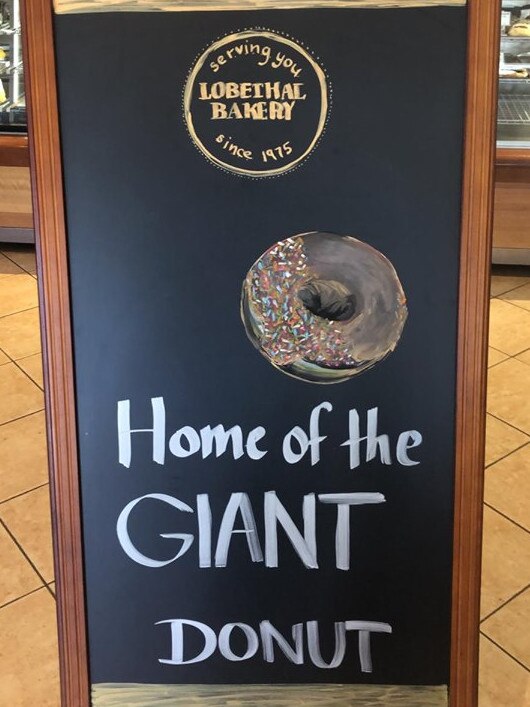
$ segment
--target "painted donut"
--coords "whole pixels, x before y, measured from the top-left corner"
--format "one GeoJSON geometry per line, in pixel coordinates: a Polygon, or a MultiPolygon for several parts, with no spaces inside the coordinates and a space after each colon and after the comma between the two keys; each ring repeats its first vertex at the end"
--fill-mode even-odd
{"type": "Polygon", "coordinates": [[[369,245],[353,237],[321,232],[312,232],[294,236],[278,242],[259,257],[248,272],[242,287],[241,314],[247,335],[256,347],[273,366],[290,375],[313,383],[331,383],[343,381],[372,367],[394,350],[400,338],[407,316],[406,298],[394,267],[384,255],[369,245]]]}

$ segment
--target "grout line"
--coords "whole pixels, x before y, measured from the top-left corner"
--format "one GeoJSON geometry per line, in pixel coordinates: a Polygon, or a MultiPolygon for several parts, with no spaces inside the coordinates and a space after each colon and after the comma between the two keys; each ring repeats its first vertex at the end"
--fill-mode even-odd
{"type": "Polygon", "coordinates": [[[39,409],[12,419],[8,420],[4,422],[0,423],[0,427],[25,418],[35,414],[39,412],[43,412],[44,411],[44,407],[39,409]]]}
{"type": "Polygon", "coordinates": [[[484,501],[484,505],[492,510],[525,532],[525,533],[530,534],[529,530],[515,521],[507,515],[499,510],[488,502],[484,501]]]}
{"type": "MultiPolygon", "coordinates": [[[[515,359],[521,362],[517,357],[529,350],[528,349],[524,349],[515,353],[510,354],[506,352],[499,349],[495,349],[496,352],[503,354],[506,358],[501,361],[487,367],[490,368],[499,365],[499,363],[503,363],[511,359],[515,359]]],[[[488,348],[495,348],[490,346],[488,339],[488,348]]],[[[530,315],[530,310],[524,310],[527,311],[530,315]]]]}
{"type": "Polygon", "coordinates": [[[507,651],[503,646],[498,643],[488,635],[481,630],[480,633],[504,653],[522,667],[526,671],[530,673],[530,669],[522,662],[507,651]]]}
{"type": "Polygon", "coordinates": [[[50,586],[48,582],[45,586],[48,591],[52,597],[55,602],[56,597],[50,586]]]}
{"type": "MultiPolygon", "coordinates": [[[[499,421],[503,422],[517,431],[522,433],[523,434],[527,437],[529,437],[528,433],[509,422],[488,411],[487,412],[487,413],[499,421]]],[[[503,363],[505,362],[500,362],[503,363]]]]}
{"type": "MultiPolygon", "coordinates": [[[[520,276],[526,278],[526,282],[516,285],[516,286],[498,294],[490,296],[490,299],[495,299],[499,298],[508,293],[518,289],[527,285],[530,283],[530,279],[526,276],[520,276]]],[[[492,279],[495,275],[496,274],[492,273],[490,275],[490,279],[492,279]]]]}
{"type": "Polygon", "coordinates": [[[528,440],[522,444],[496,460],[487,465],[485,465],[485,470],[490,468],[499,462],[504,460],[511,455],[517,451],[518,451],[527,446],[530,442],[530,440],[528,440]]]}
{"type": "Polygon", "coordinates": [[[18,314],[34,310],[35,309],[39,310],[39,306],[37,303],[37,305],[21,310],[0,316],[0,320],[8,317],[19,315],[18,314]]]}
{"type": "MultiPolygon", "coordinates": [[[[44,392],[43,386],[42,388],[39,384],[39,383],[32,378],[28,372],[19,365],[17,361],[37,354],[30,354],[26,357],[22,357],[21,359],[14,360],[12,361],[17,368],[35,385],[43,392],[44,392]]],[[[39,353],[41,352],[36,352],[39,353]]]]}
{"type": "Polygon", "coordinates": [[[3,519],[0,516],[0,525],[4,527],[4,528],[18,548],[41,580],[44,586],[46,583],[46,581],[33,562],[29,557],[3,519]]]}
{"type": "Polygon", "coordinates": [[[505,302],[523,311],[525,311],[530,314],[530,310],[529,309],[509,300],[500,298],[497,298],[501,301],[505,302]]]}
{"type": "MultiPolygon", "coordinates": [[[[34,275],[35,274],[29,271],[17,262],[4,251],[2,249],[1,254],[13,263],[18,267],[24,272],[30,275],[34,275]]],[[[33,252],[35,256],[35,251],[33,251],[33,252]]]]}
{"type": "Polygon", "coordinates": [[[497,348],[488,344],[489,348],[491,348],[499,353],[502,353],[503,355],[507,355],[509,354],[504,354],[506,353],[497,348]]]}
{"type": "Polygon", "coordinates": [[[37,355],[41,355],[41,361],[42,359],[42,349],[39,349],[39,350],[32,353],[21,356],[15,359],[13,359],[13,362],[17,362],[22,361],[37,355]]]}
{"type": "Polygon", "coordinates": [[[55,600],[56,596],[56,591],[55,586],[52,590],[51,585],[55,583],[55,580],[54,580],[46,585],[52,594],[55,600]]]}
{"type": "Polygon", "coordinates": [[[528,584],[498,607],[492,611],[490,613],[480,620],[480,624],[486,621],[492,616],[502,609],[514,599],[523,594],[526,590],[530,588],[530,584],[528,584]]]}
{"type": "Polygon", "coordinates": [[[22,492],[8,498],[0,500],[0,505],[1,505],[15,499],[25,495],[43,487],[49,484],[49,480],[32,488],[26,490],[22,492]]]}
{"type": "Polygon", "coordinates": [[[37,592],[41,590],[46,586],[44,585],[25,593],[14,599],[8,601],[3,604],[0,605],[0,609],[2,609],[20,600],[37,592]]]}
{"type": "Polygon", "coordinates": [[[528,352],[528,349],[522,352],[521,352],[515,356],[516,360],[524,364],[525,365],[530,365],[530,362],[525,361],[519,358],[519,356],[523,354],[528,352]]]}
{"type": "Polygon", "coordinates": [[[506,358],[493,364],[487,366],[488,371],[494,367],[498,366],[503,363],[504,363],[509,360],[513,357],[503,352],[498,352],[503,354],[506,358]]]}
{"type": "MultiPolygon", "coordinates": [[[[13,361],[12,357],[2,348],[0,346],[0,352],[4,354],[8,359],[8,363],[12,363],[13,361]]],[[[6,365],[4,364],[3,364],[1,365],[6,365]]]]}

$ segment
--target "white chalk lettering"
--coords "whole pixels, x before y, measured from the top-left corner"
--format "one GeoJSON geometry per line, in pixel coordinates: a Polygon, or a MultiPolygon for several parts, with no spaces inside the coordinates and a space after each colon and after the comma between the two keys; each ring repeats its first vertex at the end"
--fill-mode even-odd
{"type": "Polygon", "coordinates": [[[247,542],[251,558],[253,562],[261,562],[263,558],[254,516],[248,495],[245,493],[238,492],[232,494],[223,516],[219,533],[215,557],[215,567],[226,567],[231,539],[233,534],[237,534],[242,533],[246,535],[247,542]],[[234,529],[235,519],[239,510],[244,527],[243,529],[234,529]]]}
{"type": "Polygon", "coordinates": [[[159,464],[164,464],[165,458],[165,409],[163,397],[151,398],[153,422],[153,428],[131,429],[130,424],[130,400],[126,400],[118,401],[117,408],[118,441],[119,451],[119,463],[129,469],[131,462],[131,435],[134,433],[151,433],[153,437],[153,461],[159,464]]]}
{"type": "Polygon", "coordinates": [[[275,659],[273,639],[277,644],[283,654],[287,657],[289,661],[295,664],[303,664],[304,660],[303,641],[303,624],[299,623],[292,626],[292,637],[294,644],[293,649],[281,633],[268,620],[260,621],[260,633],[263,646],[263,656],[265,661],[272,663],[275,659]]]}
{"type": "Polygon", "coordinates": [[[366,493],[358,492],[356,493],[318,494],[318,500],[324,504],[337,504],[337,518],[335,542],[336,568],[343,570],[350,570],[350,506],[354,505],[377,504],[385,502],[385,497],[380,493],[366,493]]]}
{"type": "Polygon", "coordinates": [[[317,621],[308,621],[306,625],[307,629],[308,652],[313,663],[316,667],[323,669],[331,669],[339,667],[343,662],[346,650],[346,632],[344,622],[335,622],[334,626],[335,640],[335,649],[333,657],[329,663],[326,663],[322,657],[320,649],[319,630],[317,621]]]}
{"type": "Polygon", "coordinates": [[[182,619],[170,619],[159,621],[154,625],[170,624],[171,632],[171,659],[159,659],[159,663],[174,665],[185,665],[204,661],[212,655],[216,649],[217,645],[217,638],[215,632],[207,625],[198,621],[182,619]],[[201,631],[204,638],[204,646],[201,652],[193,658],[184,661],[184,645],[183,626],[185,625],[193,627],[201,631]]]}
{"type": "Polygon", "coordinates": [[[264,501],[265,539],[265,563],[267,567],[278,567],[278,550],[277,523],[279,522],[296,552],[307,568],[318,568],[317,557],[315,507],[315,494],[308,494],[303,497],[303,513],[304,535],[301,534],[277,496],[275,491],[265,492],[264,501]]]}
{"type": "MultiPolygon", "coordinates": [[[[264,493],[264,523],[265,567],[275,568],[279,566],[278,537],[278,524],[282,527],[291,545],[307,569],[318,569],[316,533],[316,497],[314,493],[306,494],[302,502],[303,533],[299,530],[274,490],[264,493]]],[[[252,562],[263,562],[264,558],[252,505],[248,495],[243,492],[233,492],[227,504],[221,520],[216,544],[214,565],[218,568],[227,567],[233,535],[244,534],[252,562]],[[236,519],[239,513],[243,527],[235,529],[236,519]]],[[[120,514],[116,526],[118,539],[122,548],[129,558],[142,565],[150,567],[161,567],[176,561],[188,551],[194,540],[194,533],[163,533],[159,536],[165,539],[182,540],[182,545],[178,553],[169,559],[164,560],[147,557],[134,546],[128,531],[129,518],[133,509],[142,502],[152,500],[165,503],[180,511],[194,513],[193,509],[181,500],[165,494],[151,493],[131,501],[120,514]]],[[[338,570],[350,570],[350,506],[383,504],[386,497],[376,492],[318,494],[318,501],[325,505],[337,505],[337,514],[335,540],[335,565],[338,570]]],[[[212,512],[208,494],[198,494],[196,498],[198,537],[198,563],[200,568],[210,568],[212,564],[212,512]]]]}
{"type": "Polygon", "coordinates": [[[265,437],[266,431],[264,427],[258,426],[250,431],[248,435],[245,447],[249,458],[255,460],[259,460],[267,454],[267,450],[260,450],[257,446],[257,442],[265,437]]]}
{"type": "MultiPolygon", "coordinates": [[[[268,450],[258,447],[258,443],[266,437],[266,429],[262,426],[251,429],[245,438],[242,428],[237,424],[226,430],[223,424],[203,426],[198,433],[191,425],[185,425],[178,429],[170,436],[168,444],[172,456],[183,459],[201,452],[203,460],[215,452],[216,459],[226,453],[230,453],[236,461],[246,454],[251,460],[258,460],[264,457],[268,450]]],[[[166,437],[166,411],[163,397],[151,398],[152,418],[152,427],[132,429],[130,419],[130,400],[121,400],[117,402],[118,462],[127,468],[131,467],[132,451],[131,439],[133,434],[144,433],[152,435],[152,460],[160,465],[165,465],[166,437]]]]}
{"type": "Polygon", "coordinates": [[[193,513],[193,509],[178,499],[165,494],[153,493],[141,497],[134,500],[127,504],[118,517],[116,529],[118,538],[121,546],[125,553],[133,560],[139,564],[149,567],[156,568],[162,567],[170,564],[186,553],[192,544],[194,538],[193,535],[184,533],[171,533],[161,534],[161,537],[169,539],[177,539],[182,540],[182,545],[178,553],[168,560],[157,560],[148,557],[141,553],[133,544],[128,532],[128,523],[130,514],[134,507],[139,503],[147,499],[151,499],[163,502],[181,511],[193,513]]]}
{"type": "Polygon", "coordinates": [[[320,434],[320,415],[322,410],[332,411],[332,404],[328,402],[324,402],[314,408],[310,414],[309,437],[300,426],[293,427],[284,437],[282,448],[284,458],[289,464],[294,464],[301,460],[310,447],[311,466],[315,466],[320,460],[320,446],[322,441],[326,439],[326,436],[320,434]],[[296,440],[299,450],[294,452],[292,440],[296,440]]]}
{"type": "Polygon", "coordinates": [[[243,437],[241,427],[238,425],[234,426],[227,431],[221,423],[212,429],[211,426],[204,427],[200,431],[202,458],[206,458],[212,453],[215,442],[215,455],[217,458],[222,454],[226,452],[229,440],[231,440],[234,459],[238,459],[244,454],[243,445],[243,437]]]}
{"type": "MultiPolygon", "coordinates": [[[[366,441],[366,447],[365,462],[371,461],[376,457],[378,450],[381,463],[385,465],[392,464],[389,435],[385,434],[378,434],[378,408],[376,407],[367,411],[367,436],[361,436],[359,415],[356,409],[349,410],[349,438],[340,445],[349,447],[350,469],[357,469],[361,463],[361,442],[366,441]]],[[[397,445],[397,459],[400,464],[410,466],[420,462],[413,462],[408,458],[407,450],[417,446],[422,442],[422,435],[414,429],[400,434],[397,445]]]]}
{"type": "Polygon", "coordinates": [[[422,443],[422,437],[421,433],[415,430],[411,430],[400,434],[397,445],[396,452],[397,459],[399,463],[405,466],[410,466],[417,465],[421,462],[412,460],[408,457],[408,450],[418,446],[422,443]]]}
{"type": "MultiPolygon", "coordinates": [[[[171,633],[171,658],[158,660],[162,663],[172,665],[184,665],[204,661],[211,657],[217,648],[224,659],[234,662],[249,660],[257,654],[261,638],[263,660],[268,663],[274,663],[277,658],[273,646],[273,639],[280,648],[284,658],[294,665],[305,665],[304,646],[304,623],[297,623],[291,626],[291,633],[294,644],[294,649],[279,631],[269,620],[262,620],[259,625],[259,633],[247,623],[237,622],[226,623],[220,630],[218,638],[214,629],[200,621],[179,618],[159,621],[154,625],[170,624],[171,633]],[[184,659],[184,625],[199,630],[204,640],[204,647],[195,657],[184,659]],[[235,653],[231,645],[231,637],[235,629],[241,631],[246,642],[243,652],[239,654],[235,653]]],[[[307,652],[312,664],[319,669],[326,670],[339,668],[344,661],[347,649],[347,633],[357,631],[358,635],[357,650],[360,670],[364,673],[371,673],[373,669],[371,651],[371,633],[392,634],[391,624],[376,621],[354,620],[338,621],[333,624],[335,642],[333,654],[329,661],[323,658],[320,643],[320,628],[318,620],[305,621],[305,633],[307,645],[307,652]]]]}
{"type": "Polygon", "coordinates": [[[208,494],[199,494],[197,497],[197,512],[199,535],[199,567],[204,568],[211,567],[212,530],[212,514],[208,494]]]}
{"type": "Polygon", "coordinates": [[[373,669],[371,655],[370,635],[372,632],[381,633],[391,633],[393,628],[387,623],[368,621],[345,621],[345,627],[347,631],[355,630],[359,632],[359,655],[361,671],[367,673],[371,673],[373,669]]]}
{"type": "Polygon", "coordinates": [[[219,650],[222,656],[231,661],[235,662],[247,660],[255,655],[259,646],[258,636],[255,630],[247,624],[243,623],[230,623],[223,626],[219,634],[218,644],[219,650]],[[239,656],[232,651],[230,644],[230,638],[234,628],[240,629],[243,633],[247,641],[247,647],[245,653],[239,656]]]}
{"type": "Polygon", "coordinates": [[[184,458],[192,455],[199,451],[201,444],[201,439],[192,426],[184,426],[178,430],[170,437],[169,444],[169,448],[172,454],[177,457],[184,458]]]}

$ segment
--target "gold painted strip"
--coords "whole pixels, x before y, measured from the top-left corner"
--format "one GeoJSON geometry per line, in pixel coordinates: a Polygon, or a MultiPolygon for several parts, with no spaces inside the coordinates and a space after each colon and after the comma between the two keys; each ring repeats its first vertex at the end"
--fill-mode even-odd
{"type": "Polygon", "coordinates": [[[379,9],[448,6],[453,7],[466,5],[466,0],[54,0],[54,11],[59,14],[82,13],[115,12],[150,12],[209,11],[295,9],[368,8],[379,9]]]}
{"type": "Polygon", "coordinates": [[[311,684],[301,685],[287,684],[281,685],[181,685],[117,684],[96,684],[92,686],[92,707],[274,707],[294,707],[298,705],[315,707],[448,707],[447,686],[410,686],[388,685],[384,686],[364,685],[311,684]]]}

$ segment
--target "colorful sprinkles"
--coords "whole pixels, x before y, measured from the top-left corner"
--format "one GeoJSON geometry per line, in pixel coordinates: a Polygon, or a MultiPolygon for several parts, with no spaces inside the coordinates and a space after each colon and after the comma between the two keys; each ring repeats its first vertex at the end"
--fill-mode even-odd
{"type": "Polygon", "coordinates": [[[328,368],[353,368],[358,364],[351,349],[351,344],[344,335],[339,323],[316,316],[305,307],[297,294],[302,286],[319,275],[311,270],[301,237],[293,237],[277,243],[260,258],[249,272],[246,283],[250,291],[249,306],[260,333],[260,344],[264,352],[276,366],[285,367],[302,358],[307,361],[328,368]]]}

